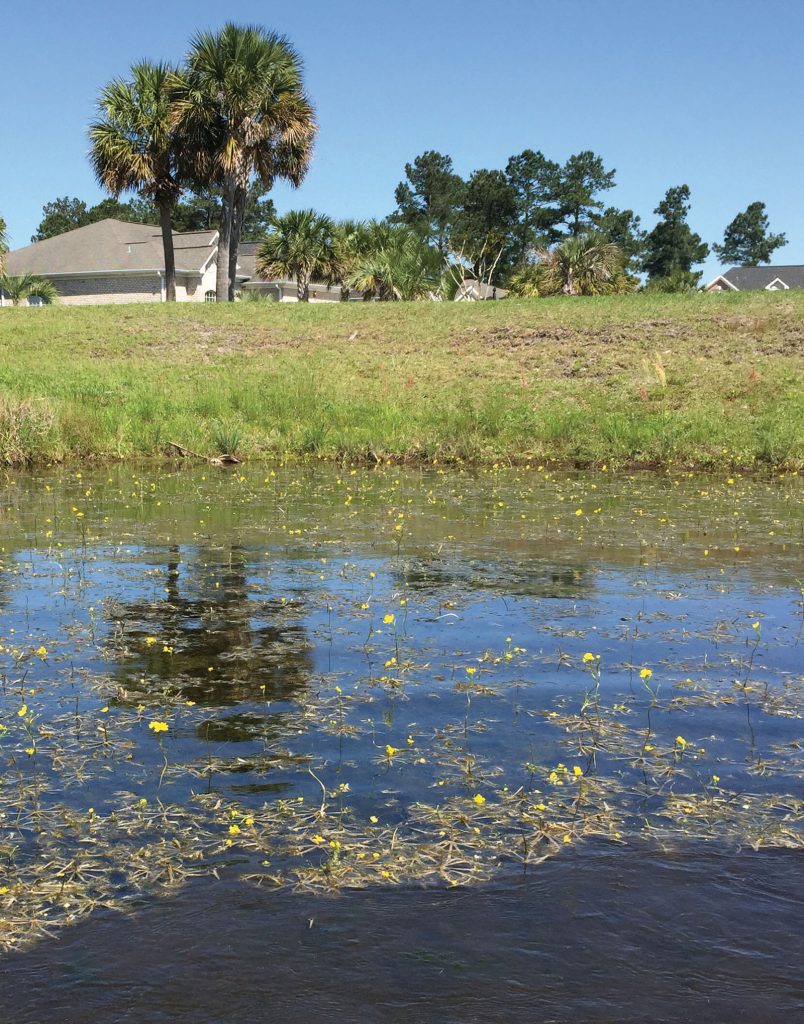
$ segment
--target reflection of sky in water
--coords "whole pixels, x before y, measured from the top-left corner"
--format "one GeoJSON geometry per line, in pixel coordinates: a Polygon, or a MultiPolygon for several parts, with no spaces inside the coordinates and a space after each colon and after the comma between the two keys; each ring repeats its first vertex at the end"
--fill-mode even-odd
{"type": "MultiPolygon", "coordinates": [[[[35,665],[43,714],[58,715],[75,699],[92,706],[111,697],[121,709],[145,701],[149,716],[160,692],[189,703],[166,742],[172,764],[198,767],[205,758],[219,765],[210,786],[260,799],[268,792],[315,792],[308,765],[331,769],[362,805],[381,784],[400,804],[429,797],[440,759],[428,749],[428,768],[374,763],[386,743],[431,748],[445,739],[478,759],[470,786],[524,783],[523,763],[547,765],[578,756],[544,713],[578,711],[591,680],[578,666],[585,650],[601,655],[603,700],[628,707],[621,720],[634,730],[644,729],[648,696],[638,669],[650,665],[661,697],[650,723],[660,741],[672,746],[676,734],[705,749],[700,770],[720,775],[723,785],[770,792],[790,788],[778,747],[797,736],[789,711],[799,696],[801,612],[792,541],[800,527],[781,485],[741,485],[739,545],[734,545],[732,495],[720,485],[718,512],[705,508],[699,483],[683,489],[602,477],[592,494],[588,478],[526,482],[515,472],[489,482],[433,477],[389,471],[384,478],[363,473],[353,485],[326,469],[306,479],[306,487],[288,470],[285,495],[266,498],[240,482],[229,506],[213,495],[233,483],[227,476],[180,475],[170,481],[169,507],[131,503],[121,488],[100,498],[82,546],[18,548],[4,587],[3,635],[52,651],[46,665],[35,665]],[[345,716],[355,734],[337,737],[304,709],[338,686],[348,695],[345,716]],[[363,513],[346,519],[335,498],[363,487],[363,513]],[[784,698],[779,714],[765,714],[758,704],[765,687],[784,698]],[[580,501],[611,513],[581,524],[572,509],[580,501]],[[296,508],[300,525],[277,537],[283,504],[296,508]],[[763,625],[746,692],[735,685],[746,680],[758,620],[763,625]],[[572,499],[557,528],[555,498],[564,491],[572,499]],[[115,510],[122,516],[120,543],[111,546],[115,510]],[[779,768],[770,774],[749,774],[758,761],[779,768]],[[676,544],[664,534],[675,519],[676,544]],[[653,515],[655,530],[640,524],[653,515]]],[[[94,802],[122,787],[145,786],[160,750],[142,742],[133,765],[117,765],[113,785],[99,772],[94,802]]],[[[30,483],[17,510],[30,542],[38,502],[50,503],[50,524],[70,516],[73,484],[55,496],[30,483]]],[[[177,774],[163,789],[172,800],[186,797],[199,780],[177,774]]],[[[602,755],[594,768],[629,775],[624,759],[602,755]]]]}

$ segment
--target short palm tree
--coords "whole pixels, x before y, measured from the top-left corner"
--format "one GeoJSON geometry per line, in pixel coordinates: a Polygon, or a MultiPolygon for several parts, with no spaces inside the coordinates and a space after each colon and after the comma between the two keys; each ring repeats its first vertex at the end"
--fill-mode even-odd
{"type": "Polygon", "coordinates": [[[48,279],[29,274],[25,274],[17,276],[0,276],[0,289],[11,301],[13,306],[17,306],[31,298],[37,298],[44,304],[50,305],[57,300],[58,296],[57,290],[53,283],[48,279]]]}
{"type": "Polygon", "coordinates": [[[427,297],[439,289],[442,263],[439,253],[425,242],[417,232],[406,226],[374,221],[363,227],[363,236],[355,247],[355,255],[345,275],[345,281],[348,286],[362,292],[366,298],[377,297],[382,301],[413,300],[427,297]]]}
{"type": "Polygon", "coordinates": [[[175,127],[176,119],[173,103],[179,77],[169,65],[143,62],[132,66],[130,81],[114,80],[103,89],[99,102],[100,119],[91,125],[89,132],[91,143],[90,158],[96,175],[102,186],[115,196],[126,190],[133,190],[152,198],[159,211],[164,252],[167,301],[175,301],[175,263],[172,228],[172,211],[181,192],[179,165],[180,144],[175,127]]]}
{"type": "Polygon", "coordinates": [[[238,26],[228,22],[218,33],[200,32],[194,39],[187,60],[187,78],[177,103],[179,123],[194,161],[194,175],[203,182],[222,186],[222,208],[217,259],[217,301],[234,299],[234,278],[245,197],[252,175],[271,189],[276,178],[283,178],[298,186],[306,173],[317,128],[313,109],[303,90],[301,59],[284,36],[253,26],[238,26]]]}
{"type": "Polygon", "coordinates": [[[568,237],[552,249],[542,249],[537,252],[538,264],[538,288],[541,295],[563,294],[571,296],[613,294],[627,289],[628,279],[624,271],[624,258],[618,247],[599,236],[590,234],[568,237]]]}
{"type": "Polygon", "coordinates": [[[272,229],[261,244],[256,257],[256,271],[261,278],[268,279],[278,277],[297,281],[297,298],[301,302],[309,301],[309,287],[312,280],[320,280],[331,283],[340,279],[342,271],[335,242],[335,223],[328,217],[317,213],[313,210],[291,211],[274,219],[272,229]]]}

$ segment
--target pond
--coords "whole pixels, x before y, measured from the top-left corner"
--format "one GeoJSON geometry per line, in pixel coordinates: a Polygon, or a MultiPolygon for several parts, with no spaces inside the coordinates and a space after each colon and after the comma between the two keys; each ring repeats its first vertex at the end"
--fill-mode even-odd
{"type": "Polygon", "coordinates": [[[804,604],[804,488],[799,478],[555,472],[546,466],[447,468],[307,466],[68,468],[7,476],[0,489],[0,1018],[21,1021],[225,1021],[244,1015],[288,1021],[505,1021],[786,1020],[803,1010],[800,885],[804,604]]]}

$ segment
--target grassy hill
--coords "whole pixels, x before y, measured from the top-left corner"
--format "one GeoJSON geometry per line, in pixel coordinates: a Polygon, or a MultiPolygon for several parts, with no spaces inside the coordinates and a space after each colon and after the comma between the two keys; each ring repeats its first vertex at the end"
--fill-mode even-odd
{"type": "Polygon", "coordinates": [[[631,297],[591,299],[516,300],[477,304],[348,304],[309,306],[266,304],[21,308],[0,308],[0,459],[8,464],[75,457],[121,458],[162,455],[170,440],[206,454],[233,447],[248,458],[299,455],[377,459],[555,460],[577,463],[801,467],[804,463],[804,293],[631,297]]]}

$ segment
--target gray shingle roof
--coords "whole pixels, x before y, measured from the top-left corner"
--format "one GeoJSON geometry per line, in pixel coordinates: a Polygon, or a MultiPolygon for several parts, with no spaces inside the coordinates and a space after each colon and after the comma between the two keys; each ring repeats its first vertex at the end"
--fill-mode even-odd
{"type": "Polygon", "coordinates": [[[785,265],[781,266],[743,267],[734,267],[721,275],[739,290],[753,290],[764,289],[777,278],[792,289],[799,289],[804,288],[804,265],[785,265]]]}
{"type": "MultiPolygon", "coordinates": [[[[164,271],[164,257],[160,230],[152,225],[135,224],[112,219],[106,219],[27,246],[8,253],[5,272],[11,275],[30,273],[45,276],[72,274],[127,273],[164,271]]],[[[174,234],[175,259],[178,272],[199,273],[215,250],[217,230],[174,234]]]]}

